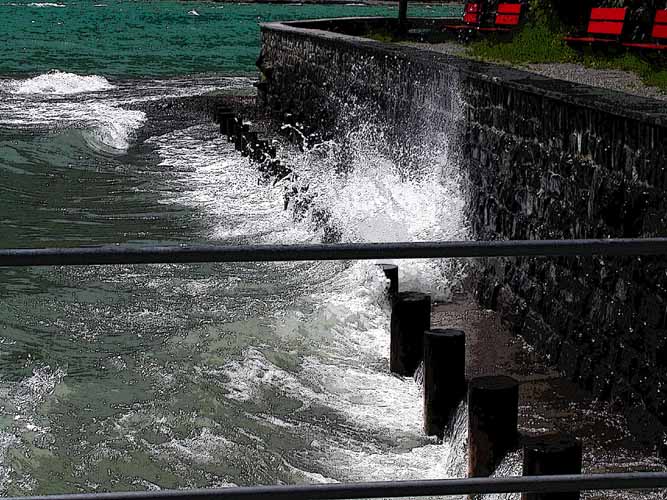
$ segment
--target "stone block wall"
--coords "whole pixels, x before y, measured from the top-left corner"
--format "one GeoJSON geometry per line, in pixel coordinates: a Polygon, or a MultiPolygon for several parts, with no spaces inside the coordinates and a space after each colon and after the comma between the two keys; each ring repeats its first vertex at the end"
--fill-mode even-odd
{"type": "MultiPolygon", "coordinates": [[[[264,75],[264,102],[278,112],[298,112],[316,128],[331,130],[340,125],[337,118],[346,106],[369,106],[385,121],[395,125],[396,140],[408,141],[407,131],[427,121],[445,127],[467,178],[467,211],[474,239],[553,239],[667,236],[667,107],[664,103],[550,79],[515,70],[421,50],[365,40],[346,34],[324,31],[328,22],[263,25],[263,47],[259,65],[264,75]]],[[[664,454],[667,441],[667,258],[576,258],[520,258],[492,259],[482,262],[478,290],[481,304],[499,310],[516,331],[566,373],[602,398],[609,399],[625,411],[632,432],[664,454]]]]}

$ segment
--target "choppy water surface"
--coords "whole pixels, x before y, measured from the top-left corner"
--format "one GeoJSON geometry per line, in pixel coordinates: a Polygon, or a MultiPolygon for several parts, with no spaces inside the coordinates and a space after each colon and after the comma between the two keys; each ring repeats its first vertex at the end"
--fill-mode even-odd
{"type": "MultiPolygon", "coordinates": [[[[0,495],[318,482],[454,477],[464,475],[466,422],[461,408],[454,437],[442,444],[422,435],[420,387],[412,380],[388,375],[389,311],[384,294],[385,281],[373,262],[280,263],[0,269],[0,495]]],[[[345,96],[341,135],[302,154],[285,147],[279,152],[299,175],[275,183],[259,182],[256,167],[233,150],[210,122],[169,106],[169,99],[217,92],[252,93],[254,61],[259,52],[258,20],[395,13],[391,7],[241,5],[196,2],[0,2],[0,120],[0,247],[28,247],[168,243],[300,243],[328,241],[410,241],[467,238],[451,124],[428,123],[428,89],[424,90],[419,127],[409,133],[410,155],[395,151],[383,125],[345,96]],[[285,190],[299,192],[309,200],[307,211],[284,201],[285,190]]],[[[453,262],[400,262],[402,286],[446,298],[460,280],[460,270],[453,262]]],[[[503,473],[518,473],[519,461],[513,455],[502,466],[503,473]]],[[[461,7],[441,7],[443,15],[461,7]]]]}
{"type": "MultiPolygon", "coordinates": [[[[448,449],[422,436],[420,392],[417,383],[388,375],[388,309],[384,296],[384,280],[373,263],[308,263],[7,269],[0,271],[0,405],[0,487],[5,494],[17,494],[428,477],[443,477],[452,466],[445,460],[448,449]]],[[[248,91],[252,80],[241,77],[174,78],[163,80],[117,80],[62,72],[0,82],[0,217],[4,247],[83,245],[122,242],[286,243],[322,241],[323,229],[311,218],[284,208],[284,183],[258,183],[257,169],[220,138],[213,123],[199,122],[143,139],[150,118],[141,110],[143,102],[222,89],[248,91]]],[[[317,195],[312,207],[329,212],[329,222],[343,241],[449,239],[465,236],[457,178],[444,150],[433,150],[423,157],[429,168],[416,178],[405,178],[375,144],[378,132],[372,126],[349,136],[344,150],[351,174],[334,174],[342,149],[333,141],[307,155],[285,152],[317,195]]],[[[450,271],[435,261],[401,266],[404,284],[445,296],[454,280],[450,271]]]]}

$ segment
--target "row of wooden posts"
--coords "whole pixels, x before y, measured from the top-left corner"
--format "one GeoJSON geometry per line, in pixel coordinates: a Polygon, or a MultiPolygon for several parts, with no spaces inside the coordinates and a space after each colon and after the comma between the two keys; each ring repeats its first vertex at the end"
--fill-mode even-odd
{"type": "MultiPolygon", "coordinates": [[[[435,435],[442,438],[451,432],[457,410],[462,401],[467,398],[468,438],[468,477],[483,477],[492,475],[505,456],[512,451],[523,448],[523,475],[581,474],[582,464],[582,449],[580,441],[567,434],[548,434],[537,436],[521,436],[518,429],[519,382],[513,378],[503,375],[485,376],[466,379],[466,359],[465,334],[463,330],[444,328],[431,328],[431,299],[429,295],[412,291],[398,292],[398,266],[390,264],[380,264],[389,283],[388,292],[392,303],[390,351],[390,372],[403,376],[412,376],[423,362],[424,431],[428,435],[435,435]]],[[[523,493],[522,500],[567,500],[579,498],[579,492],[552,494],[523,493]]]]}
{"type": "MultiPolygon", "coordinates": [[[[237,116],[230,107],[218,107],[215,112],[214,120],[219,124],[221,134],[227,137],[229,141],[234,143],[236,150],[258,163],[260,172],[267,178],[275,178],[280,179],[292,173],[292,169],[276,157],[276,148],[272,141],[260,136],[260,133],[252,128],[250,123],[244,121],[241,117],[237,116]]],[[[293,122],[287,124],[282,130],[289,140],[298,144],[301,149],[305,148],[304,141],[304,135],[300,132],[296,117],[292,115],[286,115],[287,120],[293,122]]]]}
{"type": "MultiPolygon", "coordinates": [[[[578,440],[566,434],[551,434],[531,437],[519,436],[518,424],[519,383],[511,377],[500,375],[466,379],[466,353],[465,332],[457,329],[431,328],[431,299],[429,295],[412,291],[398,292],[398,266],[391,264],[379,264],[389,282],[388,293],[392,304],[390,346],[390,371],[401,376],[412,376],[423,362],[424,433],[442,438],[451,432],[458,407],[467,398],[468,438],[468,477],[491,476],[508,452],[523,447],[523,475],[581,474],[582,448],[578,440]]],[[[281,178],[291,173],[291,169],[276,159],[276,147],[267,139],[263,138],[229,108],[220,107],[216,111],[214,119],[220,126],[220,130],[243,156],[248,156],[259,164],[260,171],[267,177],[281,178]]],[[[551,494],[524,493],[521,500],[579,500],[579,492],[551,494]]],[[[303,146],[303,135],[298,134],[298,124],[287,121],[289,126],[283,128],[289,138],[303,146]]]]}

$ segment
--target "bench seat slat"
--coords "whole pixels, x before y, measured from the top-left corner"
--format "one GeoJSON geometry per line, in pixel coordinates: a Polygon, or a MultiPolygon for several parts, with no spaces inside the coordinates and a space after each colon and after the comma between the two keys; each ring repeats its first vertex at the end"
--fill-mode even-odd
{"type": "Polygon", "coordinates": [[[562,38],[566,41],[578,42],[587,43],[615,43],[618,41],[615,39],[602,38],[590,37],[575,37],[570,36],[562,38]]]}
{"type": "Polygon", "coordinates": [[[627,47],[647,49],[654,50],[667,50],[667,44],[647,43],[624,43],[623,46],[627,47]]]}
{"type": "Polygon", "coordinates": [[[667,39],[667,24],[660,24],[656,23],[652,31],[652,37],[655,39],[667,39]]]}
{"type": "Polygon", "coordinates": [[[621,35],[623,28],[623,22],[592,21],[591,19],[588,26],[588,33],[595,34],[601,34],[618,36],[621,35]]]}
{"type": "Polygon", "coordinates": [[[471,24],[475,24],[479,23],[480,16],[479,13],[467,13],[464,15],[463,22],[471,24]]]}
{"type": "Polygon", "coordinates": [[[496,17],[496,25],[510,25],[515,26],[519,25],[519,15],[512,15],[498,14],[496,17]]]}
{"type": "Polygon", "coordinates": [[[482,27],[476,28],[477,31],[486,32],[495,32],[493,31],[502,32],[507,32],[511,31],[511,29],[506,27],[490,26],[488,27],[482,27]]]}
{"type": "Polygon", "coordinates": [[[468,24],[462,24],[460,25],[444,25],[443,29],[448,30],[468,30],[473,29],[476,27],[474,25],[468,24]]]}

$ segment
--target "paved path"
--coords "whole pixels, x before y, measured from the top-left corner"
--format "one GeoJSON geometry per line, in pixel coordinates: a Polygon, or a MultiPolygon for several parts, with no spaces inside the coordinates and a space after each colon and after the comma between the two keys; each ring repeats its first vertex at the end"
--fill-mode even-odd
{"type": "MultiPolygon", "coordinates": [[[[466,332],[466,378],[485,375],[509,375],[520,381],[519,430],[527,435],[558,431],[572,433],[583,441],[583,473],[647,471],[666,471],[667,467],[649,450],[645,449],[628,433],[626,419],[610,408],[609,403],[595,399],[592,394],[580,388],[565,378],[519,337],[512,334],[495,311],[480,309],[470,298],[462,297],[449,304],[434,305],[432,316],[432,327],[460,328],[466,332]]],[[[628,492],[602,493],[589,492],[583,497],[588,500],[603,498],[617,500],[633,499],[642,500],[655,500],[664,499],[664,492],[648,492],[633,494],[628,492]]],[[[504,464],[503,474],[521,474],[521,457],[519,452],[504,464]]]]}
{"type": "MultiPolygon", "coordinates": [[[[578,64],[570,63],[550,63],[548,64],[531,64],[523,66],[511,65],[516,68],[529,71],[552,78],[619,91],[640,96],[663,100],[667,100],[667,93],[658,88],[645,85],[637,75],[628,71],[589,68],[578,64]]],[[[433,44],[425,43],[407,42],[406,45],[453,55],[465,57],[467,49],[464,45],[454,42],[437,43],[433,44]]],[[[510,64],[500,62],[496,64],[510,64]]]]}

